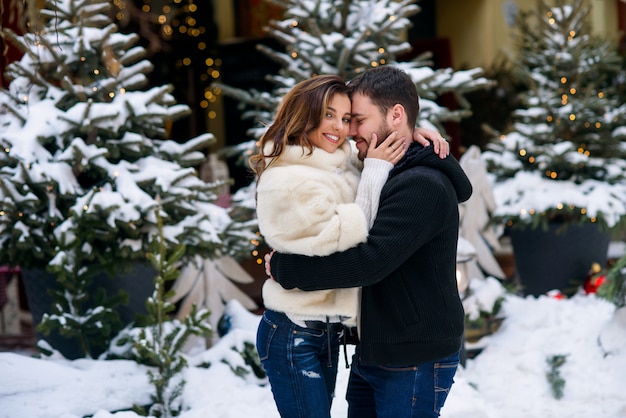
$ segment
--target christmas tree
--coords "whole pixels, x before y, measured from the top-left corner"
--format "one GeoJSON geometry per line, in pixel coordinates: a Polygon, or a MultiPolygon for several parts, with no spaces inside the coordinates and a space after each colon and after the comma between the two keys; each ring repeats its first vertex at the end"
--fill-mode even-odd
{"type": "MultiPolygon", "coordinates": [[[[105,270],[113,275],[128,269],[136,262],[144,263],[158,235],[156,208],[160,208],[165,243],[169,249],[184,245],[186,262],[197,256],[208,258],[249,253],[254,237],[249,220],[235,221],[231,215],[238,207],[225,209],[216,205],[215,189],[223,184],[208,184],[197,177],[196,166],[205,160],[207,148],[215,139],[208,132],[192,139],[169,138],[169,124],[191,113],[188,105],[175,103],[171,84],[146,88],[153,65],[144,58],[146,49],[137,45],[138,35],[120,33],[110,17],[111,2],[103,0],[50,0],[30,24],[31,31],[21,36],[5,28],[4,36],[24,53],[22,59],[8,66],[9,87],[0,92],[0,264],[54,271],[62,286],[56,308],[79,317],[77,310],[90,295],[85,291],[91,273],[105,270]]],[[[103,326],[95,319],[93,327],[103,326]]],[[[77,320],[87,324],[88,317],[77,320]]]]}
{"type": "Polygon", "coordinates": [[[135,44],[139,37],[135,34],[120,34],[108,15],[111,2],[101,0],[49,1],[40,14],[45,25],[39,32],[18,36],[9,30],[5,31],[6,36],[23,50],[23,59],[8,66],[8,75],[12,80],[8,89],[0,92],[2,111],[0,115],[2,152],[0,238],[3,264],[44,267],[60,255],[59,246],[80,245],[84,253],[89,254],[87,261],[111,267],[125,260],[143,259],[156,235],[156,220],[153,210],[159,202],[163,209],[164,233],[169,244],[185,244],[190,255],[198,253],[210,256],[238,250],[224,245],[224,240],[247,238],[244,231],[239,235],[227,211],[215,206],[215,185],[202,182],[197,176],[195,167],[206,158],[204,152],[214,139],[210,132],[186,141],[168,139],[167,123],[188,115],[189,106],[175,103],[169,85],[140,90],[147,83],[152,64],[143,58],[145,50],[135,44]]]}
{"type": "Polygon", "coordinates": [[[619,79],[621,60],[616,47],[612,42],[591,35],[588,16],[591,9],[582,1],[556,1],[554,7],[543,1],[539,2],[537,9],[520,15],[517,36],[519,51],[518,59],[513,63],[515,72],[529,89],[519,97],[523,107],[514,112],[515,123],[512,131],[491,143],[483,156],[494,179],[494,192],[497,202],[494,220],[501,220],[511,227],[524,225],[543,226],[552,221],[596,222],[601,225],[610,227],[616,224],[626,211],[626,189],[623,183],[626,164],[625,128],[626,106],[620,99],[620,86],[619,79]]]}
{"type": "Polygon", "coordinates": [[[457,121],[470,114],[469,103],[462,97],[465,93],[490,86],[491,82],[481,76],[483,70],[479,68],[462,71],[454,71],[450,68],[434,69],[429,66],[430,53],[424,53],[411,62],[397,62],[397,56],[410,51],[411,45],[403,39],[403,34],[412,22],[407,18],[421,11],[414,0],[357,0],[275,1],[271,3],[284,8],[284,20],[270,22],[267,33],[284,45],[285,51],[278,51],[262,45],[257,46],[261,51],[282,65],[279,74],[266,76],[276,86],[271,92],[254,90],[246,91],[223,85],[217,85],[226,94],[238,99],[244,112],[242,117],[253,119],[257,125],[249,131],[253,140],[236,147],[235,152],[241,152],[244,162],[254,149],[254,142],[264,133],[266,125],[273,120],[274,114],[285,93],[296,83],[319,74],[337,74],[348,80],[369,68],[385,65],[393,65],[404,69],[415,81],[420,97],[419,126],[435,128],[445,133],[443,122],[457,121]],[[459,106],[454,110],[442,106],[436,101],[445,93],[453,94],[459,106]]]}

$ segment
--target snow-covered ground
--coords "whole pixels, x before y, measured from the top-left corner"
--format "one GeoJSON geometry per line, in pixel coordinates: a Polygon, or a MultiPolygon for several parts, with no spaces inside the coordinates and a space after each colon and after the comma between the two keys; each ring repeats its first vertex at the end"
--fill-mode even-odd
{"type": "MultiPolygon", "coordinates": [[[[502,312],[505,319],[495,335],[482,339],[483,351],[458,371],[452,391],[442,413],[442,418],[626,418],[626,313],[594,295],[580,295],[564,300],[543,296],[538,298],[507,295],[502,312]],[[552,370],[546,360],[556,355],[565,355],[565,363],[556,369],[565,383],[561,400],[554,398],[546,375],[552,370]]],[[[137,414],[129,411],[117,412],[134,404],[148,404],[151,391],[144,368],[131,361],[102,361],[82,359],[70,361],[60,358],[37,359],[20,353],[0,353],[0,418],[81,418],[94,413],[94,418],[138,418],[137,414]]],[[[231,302],[227,308],[232,317],[233,329],[210,349],[193,353],[190,357],[190,364],[211,363],[209,368],[189,367],[185,372],[186,384],[183,399],[185,406],[181,418],[240,418],[245,417],[278,418],[269,387],[251,375],[245,379],[235,375],[231,370],[242,358],[230,348],[253,339],[259,317],[246,311],[237,303],[231,302]]],[[[341,360],[336,399],[332,412],[332,417],[346,417],[347,405],[343,397],[346,388],[348,372],[341,360]]]]}

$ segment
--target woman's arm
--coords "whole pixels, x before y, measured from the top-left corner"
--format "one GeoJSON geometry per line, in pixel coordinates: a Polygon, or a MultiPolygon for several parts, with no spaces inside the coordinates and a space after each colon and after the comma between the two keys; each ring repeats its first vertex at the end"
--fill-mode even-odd
{"type": "Polygon", "coordinates": [[[438,154],[442,159],[448,157],[450,149],[449,143],[437,132],[433,130],[425,128],[416,127],[413,134],[413,140],[421,144],[425,147],[430,146],[432,143],[435,154],[438,154]]]}
{"type": "Polygon", "coordinates": [[[368,231],[372,226],[377,213],[382,189],[386,182],[390,171],[393,167],[404,155],[407,149],[404,145],[405,139],[403,137],[396,140],[397,132],[393,132],[378,146],[378,139],[376,134],[373,134],[368,148],[367,156],[364,161],[364,165],[358,187],[355,202],[363,211],[368,225],[368,231]]]}

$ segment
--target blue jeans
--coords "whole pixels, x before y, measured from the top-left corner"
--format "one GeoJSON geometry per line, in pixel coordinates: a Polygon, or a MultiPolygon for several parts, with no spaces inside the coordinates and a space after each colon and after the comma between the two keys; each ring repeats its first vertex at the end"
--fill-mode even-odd
{"type": "Polygon", "coordinates": [[[257,333],[257,350],[261,361],[269,379],[274,399],[281,417],[294,418],[329,418],[332,400],[334,395],[338,363],[338,356],[340,341],[340,332],[333,330],[304,328],[293,323],[285,314],[267,309],[261,319],[257,333]]]}
{"type": "Polygon", "coordinates": [[[417,418],[438,417],[453,383],[459,360],[459,354],[433,362],[421,363],[414,366],[399,367],[379,366],[365,366],[358,363],[358,346],[352,362],[346,398],[348,402],[348,418],[417,418]]]}

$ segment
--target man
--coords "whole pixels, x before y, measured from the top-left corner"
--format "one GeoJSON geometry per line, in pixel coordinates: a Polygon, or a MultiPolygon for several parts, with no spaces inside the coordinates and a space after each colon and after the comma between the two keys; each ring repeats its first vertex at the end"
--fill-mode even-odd
{"type": "MultiPolygon", "coordinates": [[[[459,222],[457,205],[471,196],[471,184],[456,160],[450,157],[443,159],[419,144],[407,142],[408,150],[405,156],[392,170],[382,192],[377,216],[366,243],[322,258],[276,253],[270,259],[271,274],[283,287],[310,290],[362,286],[359,338],[352,364],[347,396],[350,418],[368,418],[437,417],[451,387],[458,364],[463,335],[464,313],[456,286],[455,269],[459,222]]],[[[376,132],[378,138],[386,138],[390,132],[397,131],[399,137],[412,137],[419,109],[418,96],[414,83],[406,73],[394,67],[384,66],[363,73],[351,82],[352,114],[351,134],[356,142],[360,158],[365,158],[370,137],[376,132]]]]}

